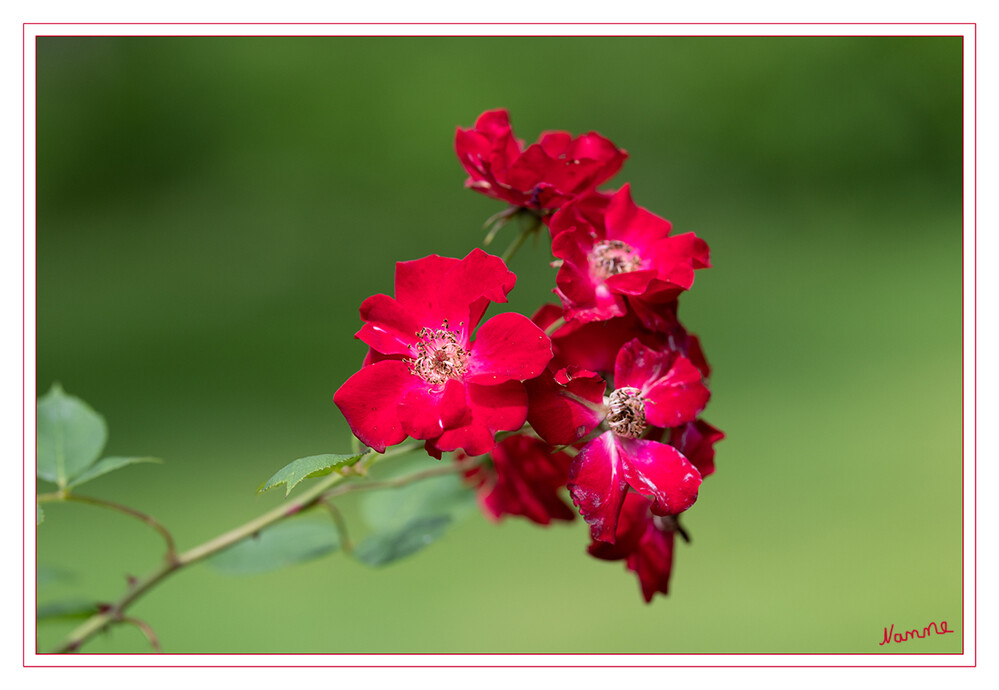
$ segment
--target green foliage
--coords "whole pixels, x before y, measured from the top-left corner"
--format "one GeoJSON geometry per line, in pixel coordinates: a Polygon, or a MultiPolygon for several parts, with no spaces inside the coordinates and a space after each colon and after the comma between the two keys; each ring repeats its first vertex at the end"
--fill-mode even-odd
{"type": "Polygon", "coordinates": [[[42,524],[45,518],[44,512],[38,503],[36,501],[36,526],[42,524]]]}
{"type": "Polygon", "coordinates": [[[96,461],[107,440],[107,425],[103,418],[79,398],[65,394],[60,385],[56,382],[45,396],[39,399],[37,406],[37,476],[65,488],[69,481],[96,461]]]}
{"type": "Polygon", "coordinates": [[[145,463],[162,463],[162,460],[154,457],[108,457],[102,459],[98,462],[79,474],[68,484],[67,488],[73,488],[98,477],[113,471],[132,464],[145,463]]]}
{"type": "Polygon", "coordinates": [[[369,526],[378,531],[390,531],[399,529],[420,517],[447,515],[455,522],[475,512],[475,493],[457,476],[452,474],[422,480],[397,488],[370,492],[365,495],[362,505],[364,520],[369,526]]]}
{"type": "Polygon", "coordinates": [[[48,621],[48,622],[86,619],[98,611],[99,607],[96,602],[78,599],[69,599],[65,600],[52,602],[38,607],[36,617],[39,622],[48,621]]]}
{"type": "MultiPolygon", "coordinates": [[[[46,395],[38,399],[37,407],[37,477],[57,484],[60,489],[73,488],[110,472],[132,464],[153,462],[160,463],[160,459],[149,457],[109,457],[96,461],[106,443],[108,434],[107,425],[103,417],[80,399],[66,394],[59,383],[54,383],[46,395]]],[[[45,515],[39,505],[36,516],[36,524],[41,524],[45,515]]]]}
{"type": "Polygon", "coordinates": [[[239,542],[214,556],[208,561],[214,568],[228,575],[246,575],[268,572],[282,567],[315,559],[334,551],[339,545],[339,539],[332,521],[309,518],[298,518],[279,523],[239,542]]]}
{"type": "Polygon", "coordinates": [[[447,515],[417,517],[398,529],[374,534],[363,541],[354,552],[354,556],[360,561],[372,567],[383,566],[417,552],[442,537],[448,525],[453,520],[447,515]]]}
{"type": "MultiPolygon", "coordinates": [[[[475,494],[455,473],[424,479],[399,487],[366,494],[362,503],[362,510],[365,521],[374,532],[355,549],[355,557],[369,566],[382,566],[415,553],[442,537],[448,526],[454,524],[475,511],[475,494]]],[[[439,462],[423,456],[397,463],[389,472],[395,477],[410,475],[415,472],[441,466],[439,462]]]]}
{"type": "Polygon", "coordinates": [[[311,456],[298,459],[282,468],[271,477],[257,490],[259,494],[283,483],[286,487],[286,496],[299,483],[305,479],[328,475],[335,471],[341,472],[345,468],[352,466],[362,458],[366,453],[359,453],[355,454],[328,454],[311,456]]]}

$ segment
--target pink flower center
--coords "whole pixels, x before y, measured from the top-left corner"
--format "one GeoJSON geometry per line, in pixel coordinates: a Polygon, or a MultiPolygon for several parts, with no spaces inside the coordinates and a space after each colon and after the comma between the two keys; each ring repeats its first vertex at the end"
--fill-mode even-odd
{"type": "Polygon", "coordinates": [[[640,268],[642,261],[636,250],[628,244],[619,240],[606,240],[597,243],[590,253],[589,260],[594,272],[599,278],[604,279],[610,276],[634,271],[640,268]]]}
{"type": "Polygon", "coordinates": [[[609,414],[607,418],[607,422],[610,428],[616,435],[627,438],[638,438],[648,426],[645,413],[645,402],[639,389],[631,387],[624,387],[611,392],[608,401],[609,414]]]}
{"type": "Polygon", "coordinates": [[[463,347],[456,332],[450,330],[446,319],[439,329],[422,328],[416,335],[422,340],[415,345],[416,354],[414,358],[406,360],[411,372],[431,384],[441,384],[450,379],[461,379],[468,367],[469,351],[463,347]]]}

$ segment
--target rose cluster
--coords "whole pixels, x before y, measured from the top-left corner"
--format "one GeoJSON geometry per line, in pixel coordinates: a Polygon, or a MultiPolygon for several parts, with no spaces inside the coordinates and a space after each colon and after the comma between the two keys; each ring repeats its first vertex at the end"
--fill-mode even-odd
{"type": "Polygon", "coordinates": [[[565,132],[546,132],[530,146],[515,138],[505,109],[483,112],[472,129],[458,129],[455,144],[459,159],[469,176],[465,186],[511,205],[498,218],[527,217],[534,222],[524,233],[548,231],[558,304],[543,304],[531,317],[505,312],[481,322],[490,303],[504,303],[517,278],[502,259],[477,249],[461,259],[432,256],[396,264],[395,296],[373,295],[360,306],[363,327],[355,335],[370,347],[362,367],[333,396],[356,437],[379,453],[409,437],[424,441],[427,452],[436,457],[454,450],[455,461],[469,463],[465,479],[476,488],[483,511],[493,520],[515,514],[544,525],[553,520],[572,520],[577,510],[590,527],[589,553],[598,559],[622,560],[638,577],[645,600],[668,591],[676,535],[686,536],[678,517],[695,503],[703,478],[714,472],[714,444],[725,435],[700,417],[709,399],[709,368],[697,337],[685,329],[677,317],[678,297],[693,286],[695,270],[710,267],[708,244],[692,233],[672,234],[672,223],[635,204],[628,183],[613,192],[596,189],[619,171],[628,154],[595,132],[574,137],[565,132]],[[576,511],[562,498],[566,488],[576,511]]]}

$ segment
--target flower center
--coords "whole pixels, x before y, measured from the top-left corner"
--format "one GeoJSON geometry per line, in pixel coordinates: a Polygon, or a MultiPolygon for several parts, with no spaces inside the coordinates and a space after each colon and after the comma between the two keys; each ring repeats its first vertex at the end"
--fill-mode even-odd
{"type": "Polygon", "coordinates": [[[627,438],[638,438],[648,426],[645,414],[645,403],[639,388],[625,387],[613,391],[608,398],[608,405],[610,412],[607,418],[608,425],[616,435],[627,438]]]}
{"type": "Polygon", "coordinates": [[[596,244],[589,255],[590,263],[597,276],[604,279],[610,276],[634,271],[640,268],[642,261],[636,250],[629,245],[619,240],[605,240],[596,244]]]}
{"type": "Polygon", "coordinates": [[[432,384],[441,384],[450,379],[460,379],[467,370],[469,351],[463,347],[459,341],[457,334],[449,329],[447,319],[439,329],[422,328],[416,335],[422,340],[415,345],[416,354],[414,358],[405,360],[411,372],[432,384]]]}

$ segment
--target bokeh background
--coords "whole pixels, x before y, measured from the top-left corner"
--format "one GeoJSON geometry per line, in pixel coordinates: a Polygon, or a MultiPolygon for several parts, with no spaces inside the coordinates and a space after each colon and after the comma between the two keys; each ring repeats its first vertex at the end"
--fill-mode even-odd
{"type": "MultiPolygon", "coordinates": [[[[239,579],[199,565],[167,581],[132,609],[155,628],[168,652],[882,652],[883,627],[910,628],[945,619],[959,633],[891,647],[898,652],[960,652],[962,645],[961,535],[962,69],[961,38],[52,38],[38,40],[37,383],[40,395],[56,380],[105,415],[111,428],[107,454],[161,456],[167,463],[129,468],[87,485],[90,493],[144,509],[171,527],[184,549],[275,506],[282,496],[254,494],[261,482],[290,459],[349,448],[349,433],[330,398],[362,359],[357,308],[366,295],[391,291],[394,262],[436,253],[461,257],[482,240],[481,223],[502,206],[467,190],[453,151],[453,133],[488,108],[509,108],[517,134],[531,142],[544,128],[602,132],[632,154],[615,183],[631,181],[636,201],[710,242],[714,264],[680,302],[683,321],[701,337],[714,370],[707,419],[728,433],[697,504],[685,517],[694,544],[678,546],[671,595],[646,606],[624,565],[589,559],[583,522],[543,529],[514,519],[495,526],[476,514],[424,552],[379,571],[335,555],[286,570],[239,579]]],[[[156,535],[130,519],[83,505],[49,505],[38,539],[41,604],[74,597],[110,600],[121,595],[125,576],[154,568],[161,550],[156,535]]],[[[527,314],[550,296],[554,276],[544,246],[527,247],[511,263],[519,278],[511,306],[527,314]]],[[[86,652],[147,651],[138,631],[122,627],[96,639],[86,652]]],[[[70,625],[50,622],[39,627],[40,650],[52,648],[70,625]]]]}

